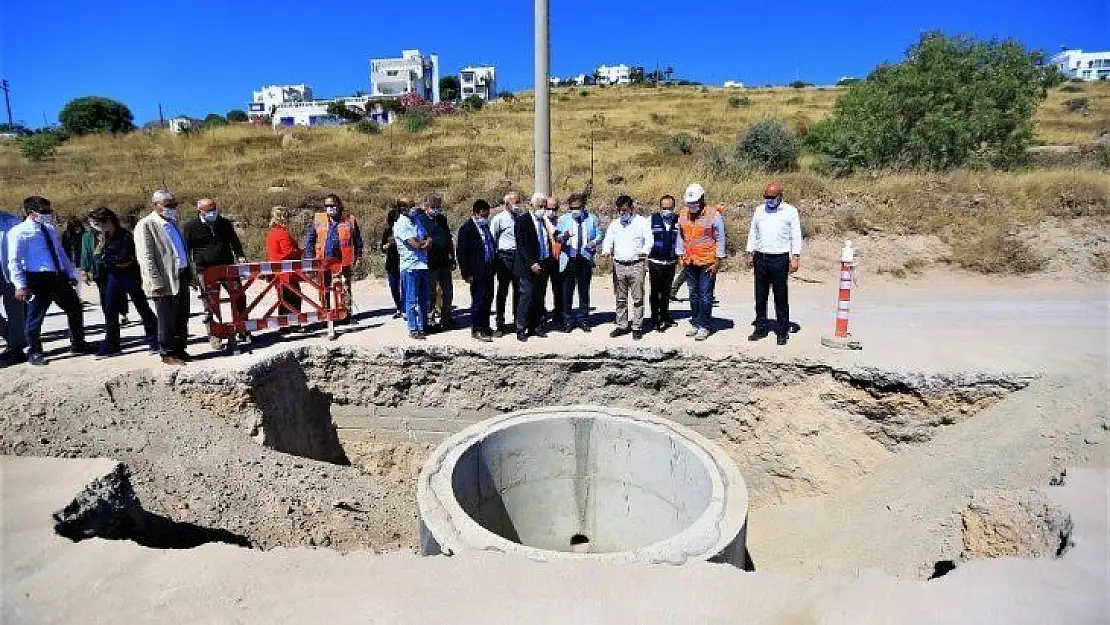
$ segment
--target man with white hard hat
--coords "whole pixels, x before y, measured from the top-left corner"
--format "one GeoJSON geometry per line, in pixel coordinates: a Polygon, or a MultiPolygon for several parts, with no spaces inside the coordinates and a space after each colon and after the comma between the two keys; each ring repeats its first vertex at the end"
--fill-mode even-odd
{"type": "Polygon", "coordinates": [[[676,253],[682,258],[691,304],[691,328],[685,333],[699,341],[705,341],[713,331],[711,323],[715,279],[722,259],[726,257],[725,225],[719,211],[706,209],[706,191],[699,183],[692,183],[686,189],[684,195],[685,210],[678,220],[679,238],[676,245],[676,253]]]}

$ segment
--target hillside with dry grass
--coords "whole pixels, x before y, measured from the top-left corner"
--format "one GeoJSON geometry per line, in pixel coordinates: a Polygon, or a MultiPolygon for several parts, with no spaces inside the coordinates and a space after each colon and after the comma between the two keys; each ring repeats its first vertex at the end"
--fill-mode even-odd
{"type": "MultiPolygon", "coordinates": [[[[250,251],[258,257],[271,206],[282,204],[301,209],[301,228],[324,193],[337,192],[361,220],[372,243],[376,241],[390,200],[400,194],[422,195],[434,189],[444,192],[455,224],[476,197],[498,201],[508,187],[530,192],[532,174],[532,99],[524,93],[512,101],[495,102],[475,113],[439,119],[431,129],[412,134],[396,124],[378,135],[359,134],[351,128],[296,128],[285,138],[267,129],[240,124],[180,137],[161,132],[75,138],[63,145],[54,159],[36,163],[25,161],[13,144],[0,145],[0,207],[16,210],[25,195],[48,196],[64,216],[103,204],[124,213],[142,213],[151,190],[164,185],[175,190],[184,202],[211,195],[237,224],[250,251]]],[[[902,277],[939,263],[979,272],[1053,271],[1104,278],[1110,266],[1110,175],[1106,144],[1110,130],[1110,84],[1068,84],[1052,91],[1037,113],[1037,146],[1032,168],[1015,172],[959,171],[944,173],[872,172],[839,179],[819,174],[812,156],[803,155],[799,170],[782,176],[789,200],[800,208],[813,258],[832,259],[841,237],[852,236],[871,249],[871,269],[902,277]]],[[[612,198],[627,192],[648,208],[663,194],[678,194],[691,180],[704,183],[712,201],[728,204],[730,249],[743,244],[747,217],[770,176],[722,163],[706,154],[728,152],[747,124],[769,117],[783,120],[801,134],[829,113],[839,89],[710,90],[674,87],[561,89],[552,93],[552,166],[555,191],[562,197],[590,181],[592,136],[594,192],[591,205],[607,216],[612,198]],[[688,134],[679,150],[674,136],[688,134]]],[[[381,260],[368,257],[365,269],[376,272],[381,260]]]]}

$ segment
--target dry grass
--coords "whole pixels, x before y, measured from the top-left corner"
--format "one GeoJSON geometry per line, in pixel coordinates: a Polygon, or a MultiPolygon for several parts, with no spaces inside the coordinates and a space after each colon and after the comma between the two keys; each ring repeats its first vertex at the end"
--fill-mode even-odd
{"type": "MultiPolygon", "coordinates": [[[[414,135],[395,125],[379,135],[363,135],[344,128],[295,130],[296,144],[282,149],[280,138],[267,129],[236,125],[188,137],[162,133],[86,137],[65,143],[55,161],[28,163],[10,145],[0,145],[0,206],[15,208],[26,195],[40,194],[51,198],[62,213],[74,213],[101,203],[125,212],[142,211],[152,189],[165,184],[187,201],[213,195],[243,230],[246,245],[258,255],[270,207],[278,203],[309,210],[325,192],[338,192],[366,225],[369,238],[375,240],[389,200],[401,193],[420,195],[432,189],[444,191],[456,223],[474,198],[497,199],[510,187],[529,191],[532,177],[532,99],[525,93],[512,102],[493,103],[476,114],[438,120],[430,130],[414,135]],[[268,187],[284,186],[288,190],[270,194],[268,187]]],[[[667,137],[684,131],[710,144],[729,144],[751,122],[767,117],[781,118],[801,132],[828,114],[838,90],[745,90],[752,104],[738,108],[728,107],[729,92],[679,88],[633,89],[591,88],[583,98],[577,89],[556,91],[553,97],[553,183],[560,196],[583,187],[590,178],[590,135],[594,134],[595,207],[626,191],[649,205],[662,193],[678,194],[692,179],[705,183],[713,201],[754,203],[768,178],[759,172],[707,172],[698,155],[661,157],[655,148],[667,137]]],[[[1004,235],[1016,224],[1032,224],[1047,215],[1107,214],[1110,175],[1094,166],[1009,173],[894,174],[832,179],[814,173],[805,157],[800,171],[783,176],[790,199],[803,208],[807,235],[837,236],[847,231],[881,231],[893,234],[935,234],[952,243],[983,244],[990,259],[954,259],[973,270],[1016,256],[1004,235]]],[[[1110,127],[1110,85],[1085,85],[1083,94],[1054,92],[1038,114],[1037,137],[1045,143],[1085,144],[1110,127]],[[1081,94],[1089,99],[1087,115],[1065,112],[1062,101],[1081,94]]],[[[745,224],[732,218],[729,225],[734,243],[745,224]]],[[[1016,270],[1031,266],[1020,257],[1007,267],[1016,270]]]]}

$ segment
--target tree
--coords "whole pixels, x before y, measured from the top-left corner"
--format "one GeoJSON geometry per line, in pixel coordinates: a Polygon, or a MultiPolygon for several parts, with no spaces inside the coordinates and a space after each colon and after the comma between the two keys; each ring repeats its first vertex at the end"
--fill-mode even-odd
{"type": "Polygon", "coordinates": [[[335,101],[328,104],[327,109],[328,114],[337,116],[348,122],[358,122],[365,116],[357,110],[349,108],[341,101],[335,101]]]}
{"type": "Polygon", "coordinates": [[[457,77],[453,75],[440,77],[439,84],[440,96],[441,100],[451,101],[457,99],[461,92],[461,86],[457,77]]]}
{"type": "Polygon", "coordinates": [[[75,99],[66,104],[59,114],[59,122],[70,134],[79,135],[98,132],[120,133],[134,130],[133,115],[126,105],[114,100],[97,96],[88,96],[75,99]]]}
{"type": "Polygon", "coordinates": [[[796,134],[786,125],[779,120],[766,119],[757,122],[749,127],[737,145],[737,151],[742,160],[751,166],[770,172],[779,172],[797,169],[797,162],[801,146],[796,134]]]}
{"type": "Polygon", "coordinates": [[[506,90],[507,91],[502,91],[498,94],[498,98],[504,100],[508,102],[512,102],[516,97],[514,93],[506,90]]]}
{"type": "Polygon", "coordinates": [[[214,113],[209,113],[202,122],[202,128],[210,128],[229,125],[226,119],[218,114],[214,113]]]}
{"type": "Polygon", "coordinates": [[[969,37],[948,37],[936,31],[923,35],[900,64],[879,66],[864,82],[850,86],[835,102],[831,116],[811,127],[806,142],[823,157],[822,165],[832,173],[847,173],[857,168],[920,168],[939,171],[973,164],[1008,168],[1025,162],[1033,136],[1033,117],[1039,100],[1045,98],[1044,74],[1021,44],[1015,41],[984,41],[969,37]]]}
{"type": "Polygon", "coordinates": [[[475,111],[479,110],[484,106],[485,102],[481,97],[475,94],[468,97],[464,100],[463,105],[464,108],[470,111],[475,111]]]}
{"type": "Polygon", "coordinates": [[[236,123],[249,121],[249,117],[245,111],[238,109],[234,109],[229,111],[226,115],[226,120],[229,122],[236,122],[236,123]]]}
{"type": "Polygon", "coordinates": [[[629,73],[631,84],[640,85],[645,82],[645,69],[641,66],[635,66],[630,68],[629,73]]]}

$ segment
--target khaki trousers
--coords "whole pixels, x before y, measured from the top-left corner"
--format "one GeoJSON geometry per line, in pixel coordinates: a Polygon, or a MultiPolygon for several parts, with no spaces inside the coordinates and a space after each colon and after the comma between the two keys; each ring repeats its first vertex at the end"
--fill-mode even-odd
{"type": "Polygon", "coordinates": [[[628,305],[628,298],[632,298],[631,328],[635,330],[641,330],[644,313],[644,304],[646,269],[646,261],[640,260],[630,264],[614,261],[613,268],[614,289],[616,300],[616,324],[618,328],[628,328],[630,323],[628,305]]]}

